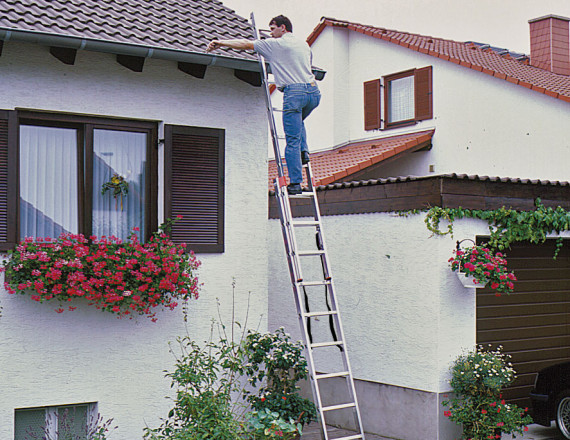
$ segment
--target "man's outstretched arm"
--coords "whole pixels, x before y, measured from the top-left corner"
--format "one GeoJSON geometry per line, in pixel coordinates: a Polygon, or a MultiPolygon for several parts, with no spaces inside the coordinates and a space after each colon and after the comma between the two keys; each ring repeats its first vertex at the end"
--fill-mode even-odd
{"type": "Polygon", "coordinates": [[[254,50],[254,42],[250,40],[242,39],[234,39],[232,40],[214,40],[209,43],[207,50],[207,52],[210,52],[221,47],[226,47],[239,50],[254,50]]]}

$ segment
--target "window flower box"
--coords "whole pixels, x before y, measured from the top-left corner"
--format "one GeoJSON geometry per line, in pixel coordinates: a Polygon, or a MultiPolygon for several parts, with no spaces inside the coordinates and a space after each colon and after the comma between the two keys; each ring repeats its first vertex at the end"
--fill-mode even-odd
{"type": "Polygon", "coordinates": [[[146,244],[139,242],[137,235],[138,228],[134,228],[129,240],[124,242],[114,237],[92,237],[88,240],[81,234],[63,234],[57,239],[46,238],[40,239],[27,238],[18,245],[15,250],[9,252],[9,258],[1,269],[6,275],[4,287],[12,294],[29,294],[36,302],[55,301],[60,305],[54,310],[59,313],[78,308],[72,303],[75,298],[85,298],[89,304],[100,310],[113,313],[119,317],[146,316],[156,322],[156,308],[160,306],[171,309],[178,307],[178,302],[198,297],[199,284],[195,272],[200,264],[193,253],[185,254],[185,244],[175,245],[165,233],[173,222],[167,220],[146,244]]]}

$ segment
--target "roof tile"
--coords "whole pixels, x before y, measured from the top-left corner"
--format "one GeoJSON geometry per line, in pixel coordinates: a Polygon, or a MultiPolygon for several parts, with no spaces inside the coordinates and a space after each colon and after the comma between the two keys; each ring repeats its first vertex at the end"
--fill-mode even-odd
{"type": "Polygon", "coordinates": [[[566,101],[570,94],[570,76],[558,74],[530,65],[527,57],[521,54],[513,54],[506,50],[498,50],[489,46],[471,42],[462,42],[403,32],[334,19],[324,17],[307,39],[311,45],[326,26],[345,27],[362,33],[366,33],[374,37],[407,47],[414,50],[479,71],[542,93],[549,91],[548,95],[566,101]]]}
{"type": "MultiPolygon", "coordinates": [[[[189,52],[204,52],[209,41],[215,37],[252,39],[251,26],[247,20],[225,6],[218,0],[90,0],[0,0],[0,29],[28,31],[130,44],[143,45],[155,48],[181,50],[189,52]]],[[[229,57],[236,58],[257,59],[252,53],[221,49],[221,53],[229,57]]]]}
{"type": "MultiPolygon", "coordinates": [[[[322,185],[334,182],[396,155],[429,142],[434,134],[434,130],[419,132],[374,139],[361,142],[357,142],[332,149],[311,154],[311,165],[315,184],[322,185]]],[[[273,189],[273,182],[277,176],[277,168],[275,160],[270,160],[269,165],[269,187],[273,189]]]]}

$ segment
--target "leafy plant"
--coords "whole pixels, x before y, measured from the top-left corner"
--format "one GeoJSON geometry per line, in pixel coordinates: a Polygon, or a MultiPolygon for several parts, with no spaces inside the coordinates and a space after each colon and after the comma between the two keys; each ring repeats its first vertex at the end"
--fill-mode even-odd
{"type": "Polygon", "coordinates": [[[500,252],[494,253],[487,247],[483,245],[475,246],[454,250],[455,256],[449,259],[452,271],[458,271],[473,276],[475,282],[482,284],[492,289],[498,297],[503,293],[509,294],[513,292],[514,286],[513,282],[517,279],[513,272],[507,271],[507,261],[504,255],[500,252]]]}
{"type": "MultiPolygon", "coordinates": [[[[490,238],[488,243],[491,248],[501,250],[508,249],[511,243],[521,241],[528,241],[532,243],[543,243],[549,234],[565,232],[570,230],[570,212],[559,206],[555,208],[543,206],[539,197],[535,202],[535,210],[520,211],[504,207],[493,210],[474,210],[462,208],[451,208],[433,207],[428,210],[425,221],[427,227],[434,235],[453,235],[453,222],[458,219],[467,218],[472,218],[484,220],[489,224],[490,238]],[[447,228],[443,232],[440,227],[442,221],[447,221],[447,228]]],[[[554,257],[555,259],[563,244],[562,239],[559,237],[554,257]]]]}
{"type": "Polygon", "coordinates": [[[282,327],[271,333],[261,333],[254,331],[249,331],[242,346],[243,352],[243,373],[247,375],[252,386],[257,387],[253,392],[245,390],[244,396],[254,409],[259,410],[268,409],[279,414],[285,420],[293,419],[303,424],[307,424],[316,419],[316,407],[311,401],[302,397],[298,393],[297,382],[308,377],[307,363],[303,355],[303,342],[292,342],[282,327]]]}
{"type": "Polygon", "coordinates": [[[241,387],[236,374],[239,345],[224,338],[215,343],[212,339],[202,346],[188,337],[178,339],[181,352],[176,358],[176,366],[175,371],[166,375],[172,379],[172,387],[176,388],[176,396],[173,407],[161,426],[156,429],[146,429],[144,438],[151,440],[195,440],[204,439],[235,440],[240,439],[242,428],[235,415],[232,400],[232,393],[240,393],[241,387]]]}
{"type": "Polygon", "coordinates": [[[297,436],[302,434],[302,427],[301,423],[297,423],[292,419],[286,421],[281,417],[279,413],[266,408],[262,410],[249,412],[246,417],[248,432],[252,440],[261,440],[278,438],[285,440],[293,439],[297,436]]]}
{"type": "MultiPolygon", "coordinates": [[[[66,304],[77,297],[85,298],[98,309],[116,314],[120,317],[136,314],[145,315],[156,321],[155,308],[160,305],[172,309],[178,305],[177,300],[185,300],[198,297],[198,280],[194,272],[201,265],[193,253],[185,254],[185,244],[175,245],[165,232],[173,222],[169,219],[151,238],[148,243],[140,243],[136,233],[138,229],[134,228],[129,240],[125,243],[114,237],[91,237],[89,241],[82,234],[63,234],[57,239],[25,238],[14,251],[9,252],[9,260],[5,261],[2,269],[6,274],[5,287],[9,293],[31,294],[32,299],[39,302],[57,300],[61,305],[55,311],[62,313],[66,304]]],[[[67,310],[74,310],[76,306],[68,306],[67,310]]]]}
{"type": "Polygon", "coordinates": [[[527,414],[528,408],[522,409],[516,405],[506,403],[501,394],[502,388],[513,382],[515,378],[515,372],[508,360],[509,356],[501,352],[501,347],[494,351],[484,349],[481,345],[475,349],[458,357],[451,367],[451,378],[450,383],[454,396],[450,399],[441,403],[448,408],[443,414],[451,420],[463,426],[463,439],[478,440],[501,438],[500,433],[521,433],[528,430],[527,424],[532,423],[532,418],[527,414]]]}

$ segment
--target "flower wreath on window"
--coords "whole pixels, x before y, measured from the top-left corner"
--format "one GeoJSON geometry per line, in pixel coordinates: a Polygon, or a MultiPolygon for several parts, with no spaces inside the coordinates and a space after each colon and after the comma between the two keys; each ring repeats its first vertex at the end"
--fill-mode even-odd
{"type": "Polygon", "coordinates": [[[102,185],[101,195],[105,195],[108,191],[112,191],[113,196],[117,205],[117,198],[120,197],[120,201],[121,211],[123,210],[123,196],[127,197],[129,190],[129,184],[124,177],[116,173],[114,173],[110,180],[102,185]]]}

